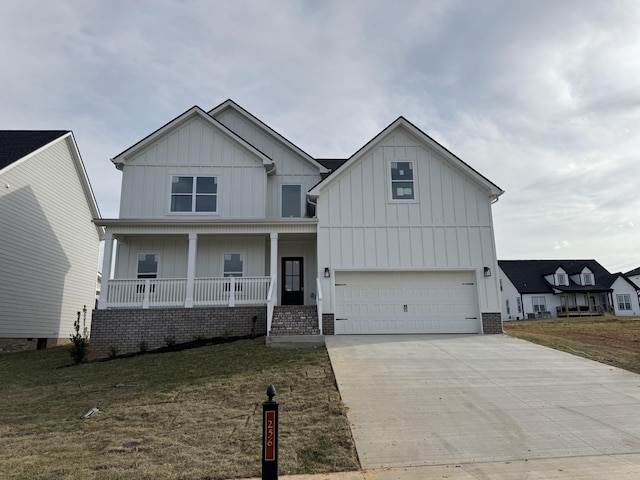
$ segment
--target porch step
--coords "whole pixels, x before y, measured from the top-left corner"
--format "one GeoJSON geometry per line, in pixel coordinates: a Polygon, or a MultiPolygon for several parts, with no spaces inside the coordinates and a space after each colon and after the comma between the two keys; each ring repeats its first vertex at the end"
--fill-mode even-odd
{"type": "Polygon", "coordinates": [[[325,339],[324,335],[271,335],[266,338],[266,345],[273,348],[310,348],[325,345],[325,339]]]}
{"type": "Polygon", "coordinates": [[[310,306],[294,305],[292,306],[274,306],[273,318],[272,320],[270,336],[316,335],[320,334],[319,329],[317,311],[316,306],[310,306]]]}

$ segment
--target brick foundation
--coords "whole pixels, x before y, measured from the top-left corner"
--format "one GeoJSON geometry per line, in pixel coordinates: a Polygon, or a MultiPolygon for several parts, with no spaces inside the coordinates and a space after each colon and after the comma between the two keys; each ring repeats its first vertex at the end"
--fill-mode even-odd
{"type": "Polygon", "coordinates": [[[502,334],[503,332],[501,316],[501,313],[497,312],[483,312],[482,314],[483,330],[484,334],[502,334]]]}
{"type": "Polygon", "coordinates": [[[324,314],[322,315],[323,323],[323,335],[333,335],[335,334],[334,325],[334,314],[324,314]]]}
{"type": "Polygon", "coordinates": [[[181,308],[165,309],[119,309],[93,310],[92,317],[90,353],[90,359],[107,357],[113,346],[121,354],[140,351],[140,342],[144,341],[149,349],[153,349],[166,346],[166,339],[172,337],[176,343],[188,342],[198,338],[210,338],[230,336],[266,335],[266,306],[238,306],[234,307],[181,308]]]}
{"type": "Polygon", "coordinates": [[[66,338],[0,338],[0,352],[9,352],[24,351],[55,347],[56,346],[64,345],[70,343],[70,339],[66,338]]]}

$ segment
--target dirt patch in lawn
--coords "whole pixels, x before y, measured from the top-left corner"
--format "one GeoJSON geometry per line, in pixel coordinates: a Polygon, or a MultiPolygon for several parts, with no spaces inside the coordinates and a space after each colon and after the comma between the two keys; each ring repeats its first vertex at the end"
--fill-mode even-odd
{"type": "Polygon", "coordinates": [[[591,318],[580,318],[518,321],[504,322],[504,330],[509,335],[589,358],[604,363],[611,364],[640,374],[640,318],[604,317],[593,317],[591,318]]]}

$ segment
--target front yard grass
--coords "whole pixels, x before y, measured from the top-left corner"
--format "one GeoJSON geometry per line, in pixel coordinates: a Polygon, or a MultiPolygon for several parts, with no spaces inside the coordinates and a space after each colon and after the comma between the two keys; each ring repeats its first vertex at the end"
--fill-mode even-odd
{"type": "Polygon", "coordinates": [[[70,367],[68,346],[39,351],[0,354],[0,462],[3,478],[26,479],[156,479],[219,479],[260,477],[261,468],[262,402],[267,400],[266,390],[270,383],[276,387],[280,411],[279,460],[280,474],[319,473],[359,469],[347,419],[335,383],[326,349],[284,350],[264,347],[264,337],[168,353],[143,355],[70,367]],[[94,406],[100,411],[84,420],[80,417],[94,406]]]}
{"type": "Polygon", "coordinates": [[[562,318],[546,320],[533,320],[504,322],[504,330],[509,335],[611,365],[640,374],[640,317],[580,317],[578,318],[562,318]]]}

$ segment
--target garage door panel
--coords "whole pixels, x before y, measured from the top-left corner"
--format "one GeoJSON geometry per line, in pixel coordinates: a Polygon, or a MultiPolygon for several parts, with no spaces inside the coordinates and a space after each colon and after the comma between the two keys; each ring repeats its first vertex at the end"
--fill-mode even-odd
{"type": "Polygon", "coordinates": [[[336,272],[336,316],[335,333],[477,333],[479,329],[479,316],[477,302],[477,288],[475,284],[475,272],[336,272]]]}

